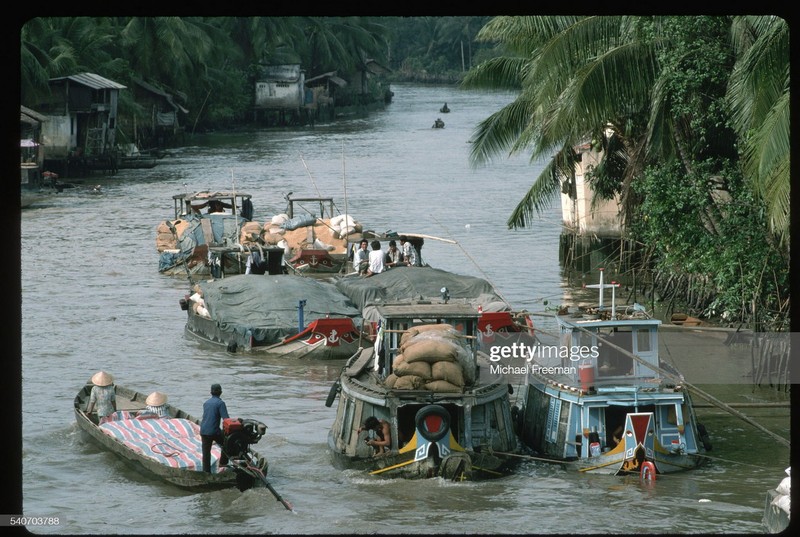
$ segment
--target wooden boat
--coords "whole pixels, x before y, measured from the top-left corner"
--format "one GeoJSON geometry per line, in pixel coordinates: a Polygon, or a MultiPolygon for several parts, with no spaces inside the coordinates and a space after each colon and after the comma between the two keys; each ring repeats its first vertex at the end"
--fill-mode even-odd
{"type": "Polygon", "coordinates": [[[628,308],[623,312],[617,312],[613,292],[618,283],[604,284],[602,268],[599,284],[586,286],[600,289],[600,306],[596,309],[572,315],[568,313],[556,316],[560,332],[560,343],[549,348],[541,346],[527,367],[527,391],[520,414],[521,441],[543,457],[562,462],[578,471],[611,474],[639,473],[654,478],[656,474],[692,469],[704,463],[703,453],[711,449],[706,430],[697,422],[689,393],[681,384],[684,379],[675,371],[658,360],[658,331],[661,321],[650,318],[641,307],[628,308]],[[603,289],[612,289],[612,305],[610,311],[603,306],[603,289]]]}
{"type": "Polygon", "coordinates": [[[245,273],[251,250],[242,246],[241,237],[243,228],[253,217],[252,197],[250,193],[235,191],[201,191],[173,195],[173,219],[160,222],[156,231],[156,247],[159,254],[159,272],[172,275],[216,275],[245,273]]]}
{"type": "Polygon", "coordinates": [[[477,349],[478,313],[474,307],[464,304],[424,301],[417,303],[393,304],[374,306],[380,317],[380,327],[375,344],[361,349],[350,358],[332,387],[326,402],[329,407],[339,398],[336,415],[328,437],[329,450],[335,467],[364,470],[376,476],[413,478],[441,477],[454,480],[497,477],[504,474],[513,464],[519,443],[513,427],[509,395],[511,388],[503,376],[492,373],[486,354],[477,349]],[[371,415],[390,423],[391,442],[385,454],[374,454],[373,447],[365,443],[370,432],[359,432],[360,427],[371,415]]]}
{"type": "Polygon", "coordinates": [[[309,358],[318,359],[348,359],[359,347],[361,316],[360,311],[329,282],[287,274],[273,275],[246,274],[230,276],[222,279],[198,282],[192,289],[192,293],[181,300],[181,307],[187,311],[186,332],[201,340],[226,347],[229,352],[241,351],[267,354],[293,359],[309,358]]]}
{"type": "Polygon", "coordinates": [[[78,393],[74,400],[74,413],[79,428],[99,444],[139,470],[186,489],[209,489],[236,486],[241,490],[246,490],[261,482],[265,483],[268,466],[266,458],[251,450],[250,445],[258,442],[266,430],[264,424],[255,420],[241,420],[242,427],[226,436],[225,449],[230,458],[228,466],[220,468],[218,462],[221,455],[220,447],[215,444],[212,448],[211,473],[202,472],[202,445],[199,433],[199,419],[167,403],[169,417],[138,416],[138,412],[145,409],[146,395],[121,386],[115,386],[117,410],[108,421],[98,424],[96,414],[88,415],[84,412],[93,386],[90,380],[78,393]]]}
{"type": "Polygon", "coordinates": [[[352,217],[345,215],[333,216],[334,206],[332,198],[286,196],[287,211],[263,223],[253,220],[253,207],[250,194],[231,191],[208,192],[203,191],[190,194],[173,195],[174,209],[173,219],[161,222],[157,228],[156,247],[160,254],[159,272],[172,275],[210,275],[217,278],[225,275],[244,274],[285,273],[326,277],[342,272],[347,259],[347,234],[360,230],[360,225],[352,217]],[[202,212],[207,206],[209,213],[202,212]]]}

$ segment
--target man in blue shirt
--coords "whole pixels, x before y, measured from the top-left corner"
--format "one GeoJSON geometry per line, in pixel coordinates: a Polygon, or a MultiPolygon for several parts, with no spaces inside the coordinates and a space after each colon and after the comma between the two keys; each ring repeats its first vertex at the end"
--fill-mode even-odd
{"type": "Polygon", "coordinates": [[[220,397],[222,390],[220,384],[212,384],[210,392],[211,396],[203,405],[203,415],[201,420],[200,431],[202,443],[202,463],[204,472],[211,473],[211,449],[214,442],[217,442],[223,450],[219,462],[220,467],[226,465],[228,461],[228,457],[224,450],[224,440],[220,424],[221,420],[229,417],[225,403],[220,397]]]}

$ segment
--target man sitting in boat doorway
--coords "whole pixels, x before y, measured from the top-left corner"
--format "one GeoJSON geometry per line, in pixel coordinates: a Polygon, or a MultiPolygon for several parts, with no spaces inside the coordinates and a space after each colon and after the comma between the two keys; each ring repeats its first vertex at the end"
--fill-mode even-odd
{"type": "Polygon", "coordinates": [[[374,431],[376,436],[375,438],[366,437],[364,440],[366,444],[372,446],[376,451],[375,455],[379,455],[387,453],[391,445],[391,432],[389,423],[385,420],[376,418],[375,416],[370,416],[365,421],[363,425],[357,431],[357,435],[364,431],[374,431]]]}
{"type": "Polygon", "coordinates": [[[369,266],[369,252],[367,248],[369,242],[365,239],[361,239],[359,247],[355,252],[353,258],[353,268],[360,274],[365,274],[369,266]]]}
{"type": "Polygon", "coordinates": [[[403,260],[403,256],[402,252],[398,249],[395,240],[389,240],[389,246],[384,258],[384,265],[388,268],[394,267],[400,265],[403,260]]]}

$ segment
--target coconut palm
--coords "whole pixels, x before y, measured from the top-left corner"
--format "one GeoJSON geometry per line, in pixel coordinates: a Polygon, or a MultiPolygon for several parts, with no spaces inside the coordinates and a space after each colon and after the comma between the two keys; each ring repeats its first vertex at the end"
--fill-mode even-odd
{"type": "Polygon", "coordinates": [[[742,16],[735,18],[732,28],[732,40],[739,54],[739,59],[731,76],[728,94],[732,105],[734,124],[743,142],[743,166],[746,176],[751,179],[754,189],[766,202],[771,227],[788,246],[790,231],[790,83],[789,44],[789,27],[785,20],[775,16],[742,16]]]}

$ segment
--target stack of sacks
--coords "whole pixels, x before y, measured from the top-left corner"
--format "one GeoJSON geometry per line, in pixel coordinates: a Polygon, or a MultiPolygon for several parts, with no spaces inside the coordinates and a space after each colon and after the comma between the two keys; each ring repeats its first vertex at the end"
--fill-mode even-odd
{"type": "Polygon", "coordinates": [[[272,217],[271,221],[263,226],[261,234],[261,239],[266,245],[275,246],[282,240],[284,239],[284,235],[286,231],[281,225],[288,220],[288,215],[284,214],[280,214],[272,217]]]}
{"type": "Polygon", "coordinates": [[[294,253],[298,253],[302,250],[315,249],[337,254],[344,254],[347,250],[347,242],[339,236],[337,232],[328,219],[316,219],[314,225],[303,226],[293,230],[287,230],[273,224],[265,226],[262,238],[266,244],[276,244],[281,240],[285,240],[289,247],[294,253]]]}
{"type": "Polygon", "coordinates": [[[348,214],[343,214],[331,218],[329,224],[335,238],[342,238],[355,233],[361,232],[362,228],[360,224],[352,218],[352,216],[348,214]]]}
{"type": "MultiPolygon", "coordinates": [[[[179,248],[178,243],[175,236],[168,225],[166,221],[162,221],[157,228],[156,244],[158,253],[160,253],[166,250],[175,249],[179,248]]],[[[171,222],[176,229],[179,238],[189,226],[188,222],[184,220],[176,220],[171,222]]]]}
{"type": "Polygon", "coordinates": [[[195,284],[192,289],[194,293],[188,298],[191,302],[191,306],[194,312],[199,315],[203,317],[210,318],[210,315],[206,307],[204,300],[202,296],[202,291],[200,287],[195,284]]]}
{"type": "Polygon", "coordinates": [[[262,232],[262,226],[258,222],[252,221],[243,223],[240,234],[240,244],[247,246],[253,246],[259,244],[262,232]]]}
{"type": "Polygon", "coordinates": [[[475,370],[470,351],[461,343],[460,334],[448,324],[414,326],[404,333],[401,339],[399,351],[393,362],[393,372],[383,381],[387,387],[397,389],[424,389],[437,392],[462,392],[464,386],[469,386],[475,383],[475,370]]]}

